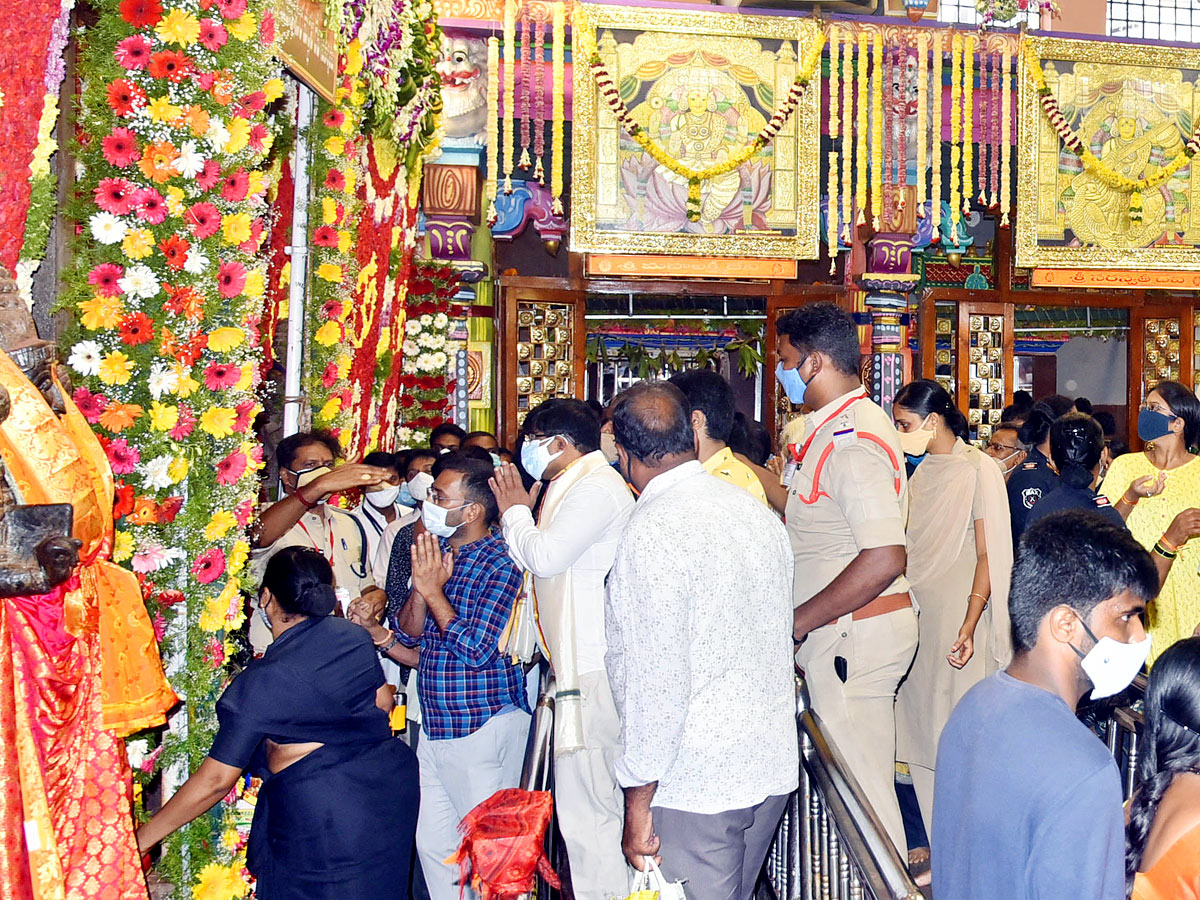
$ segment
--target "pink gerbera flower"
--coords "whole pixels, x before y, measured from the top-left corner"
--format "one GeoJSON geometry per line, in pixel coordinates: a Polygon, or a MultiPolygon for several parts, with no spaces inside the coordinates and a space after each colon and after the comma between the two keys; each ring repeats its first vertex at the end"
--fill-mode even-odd
{"type": "Polygon", "coordinates": [[[124,270],[120,265],[109,263],[104,263],[96,266],[89,272],[88,279],[89,283],[96,289],[96,293],[102,296],[116,296],[121,293],[118,281],[124,274],[124,270]]]}
{"type": "Polygon", "coordinates": [[[112,470],[116,474],[128,474],[133,472],[140,461],[140,451],[135,447],[131,447],[123,437],[112,440],[107,446],[106,451],[112,470]]]}
{"type": "Polygon", "coordinates": [[[225,652],[223,642],[212,636],[206,639],[203,657],[204,661],[214,670],[220,668],[223,664],[225,660],[225,652]]]}
{"type": "Polygon", "coordinates": [[[239,450],[230,454],[219,462],[216,467],[217,475],[217,482],[222,485],[233,485],[245,474],[247,467],[247,459],[245,453],[239,450]]]}
{"type": "Polygon", "coordinates": [[[251,150],[258,153],[264,152],[266,147],[265,140],[269,133],[265,125],[258,123],[251,127],[248,143],[251,150]]]}
{"type": "Polygon", "coordinates": [[[211,158],[205,161],[202,171],[196,177],[197,184],[204,190],[211,190],[220,180],[220,168],[217,162],[211,158]]]}
{"type": "Polygon", "coordinates": [[[223,24],[218,20],[207,18],[201,20],[199,42],[209,51],[216,52],[228,42],[228,34],[223,24]]]}
{"type": "Polygon", "coordinates": [[[275,39],[275,18],[272,12],[268,10],[263,15],[260,27],[260,36],[263,43],[269,45],[273,43],[275,39]]]}
{"type": "Polygon", "coordinates": [[[239,19],[245,12],[247,8],[247,0],[217,0],[216,4],[223,18],[227,20],[239,19]]]}
{"type": "MultiPolygon", "coordinates": [[[[158,611],[152,619],[152,625],[156,640],[161,643],[165,635],[166,629],[166,620],[162,613],[158,611]]],[[[143,771],[147,771],[145,765],[143,765],[143,771]]],[[[157,749],[161,752],[161,746],[157,749]]]]}
{"type": "Polygon", "coordinates": [[[213,547],[201,554],[193,563],[191,569],[192,574],[200,584],[209,584],[221,577],[226,567],[226,560],[223,551],[217,547],[213,547]]]}
{"type": "Polygon", "coordinates": [[[140,35],[132,35],[120,41],[115,50],[115,56],[118,63],[127,70],[140,70],[146,68],[149,62],[152,47],[150,42],[144,37],[140,35]]]}
{"type": "Polygon", "coordinates": [[[313,233],[312,240],[315,245],[325,247],[336,247],[338,242],[338,237],[336,229],[329,225],[320,225],[313,233]]]}
{"type": "Polygon", "coordinates": [[[102,151],[107,162],[118,168],[124,168],[140,160],[141,153],[134,133],[125,127],[118,127],[102,140],[102,151]]]}
{"type": "Polygon", "coordinates": [[[250,521],[253,516],[254,510],[254,501],[248,499],[240,502],[234,510],[235,519],[240,527],[245,527],[250,521]]]}
{"type": "Polygon", "coordinates": [[[163,546],[157,543],[150,543],[141,547],[132,557],[131,566],[134,572],[143,573],[150,573],[165,567],[170,561],[163,546]]]}
{"type": "Polygon", "coordinates": [[[143,187],[135,192],[134,199],[137,209],[137,217],[153,225],[161,224],[165,220],[168,211],[165,199],[155,188],[143,187]]]}
{"type": "Polygon", "coordinates": [[[196,418],[189,405],[182,403],[178,404],[179,417],[175,426],[169,430],[168,435],[173,441],[183,441],[191,434],[194,429],[196,422],[196,418]]]}
{"type": "Polygon", "coordinates": [[[338,380],[338,370],[336,362],[331,361],[327,365],[322,373],[321,380],[322,385],[327,389],[332,387],[338,380]]]}
{"type": "Polygon", "coordinates": [[[242,263],[235,261],[222,261],[219,266],[217,280],[219,292],[223,298],[230,299],[239,296],[245,288],[246,280],[246,270],[242,263]]]}
{"type": "Polygon", "coordinates": [[[107,407],[107,398],[101,394],[95,394],[83,387],[79,387],[73,394],[73,401],[90,424],[94,424],[98,422],[101,415],[107,407]]]}
{"type": "Polygon", "coordinates": [[[249,177],[244,169],[239,168],[226,174],[223,181],[221,195],[223,199],[232,202],[238,202],[244,200],[247,194],[249,185],[249,177]]]}
{"type": "Polygon", "coordinates": [[[247,431],[251,425],[252,419],[257,407],[256,401],[248,400],[235,405],[235,421],[233,426],[233,430],[238,433],[243,433],[247,431]]]}
{"type": "Polygon", "coordinates": [[[237,384],[241,377],[241,368],[226,363],[209,363],[205,370],[204,377],[206,387],[212,391],[216,391],[232,387],[237,384]]]}
{"type": "Polygon", "coordinates": [[[203,240],[213,236],[219,231],[221,219],[220,213],[212,203],[202,202],[192,206],[185,214],[185,220],[198,240],[203,240]]]}
{"type": "Polygon", "coordinates": [[[346,182],[344,174],[339,169],[330,169],[325,180],[324,185],[328,190],[337,191],[344,191],[346,182]]]}
{"type": "Polygon", "coordinates": [[[97,205],[104,211],[116,215],[125,215],[132,211],[135,205],[136,186],[127,180],[122,178],[104,178],[94,190],[94,195],[97,205]]]}

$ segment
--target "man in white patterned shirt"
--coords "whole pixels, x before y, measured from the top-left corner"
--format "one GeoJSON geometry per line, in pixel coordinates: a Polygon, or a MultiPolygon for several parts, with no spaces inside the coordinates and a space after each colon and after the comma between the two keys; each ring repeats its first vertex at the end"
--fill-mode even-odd
{"type": "Polygon", "coordinates": [[[792,556],[784,527],[766,507],[747,493],[706,473],[696,458],[687,401],[678,389],[667,383],[641,383],[621,396],[613,415],[619,470],[641,494],[620,542],[609,579],[606,611],[607,669],[622,722],[623,752],[615,768],[625,795],[624,852],[631,864],[641,870],[645,856],[658,856],[668,879],[687,879],[688,900],[747,900],[752,896],[764,857],[789,795],[798,785],[798,760],[791,636],[792,556]]]}

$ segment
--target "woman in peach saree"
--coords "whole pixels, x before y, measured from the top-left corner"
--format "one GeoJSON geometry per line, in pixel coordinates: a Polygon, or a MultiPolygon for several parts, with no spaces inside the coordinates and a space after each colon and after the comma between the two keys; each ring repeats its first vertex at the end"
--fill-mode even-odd
{"type": "Polygon", "coordinates": [[[1126,865],[1133,900],[1198,900],[1200,896],[1200,638],[1192,637],[1173,644],[1159,657],[1150,674],[1145,703],[1146,732],[1141,744],[1140,785],[1129,806],[1126,865]]]}

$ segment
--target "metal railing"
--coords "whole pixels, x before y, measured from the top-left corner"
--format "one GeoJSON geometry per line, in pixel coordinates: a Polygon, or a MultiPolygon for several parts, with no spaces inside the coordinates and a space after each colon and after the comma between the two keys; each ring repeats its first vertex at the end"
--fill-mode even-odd
{"type": "Polygon", "coordinates": [[[1121,771],[1124,799],[1129,800],[1137,786],[1137,769],[1139,758],[1139,738],[1145,724],[1144,714],[1135,706],[1144,698],[1148,678],[1140,673],[1135,679],[1128,695],[1126,704],[1112,709],[1104,723],[1104,741],[1116,760],[1121,771]]]}
{"type": "Polygon", "coordinates": [[[767,881],[777,900],[919,900],[923,896],[837,748],[830,741],[811,706],[805,683],[797,678],[797,726],[800,745],[799,789],[791,800],[768,853],[766,865],[767,881]]]}
{"type": "MultiPolygon", "coordinates": [[[[535,708],[519,784],[520,789],[531,791],[553,790],[553,765],[552,744],[556,685],[552,676],[544,675],[537,704],[535,708]]],[[[552,897],[558,893],[538,874],[533,892],[518,895],[518,900],[535,900],[552,897]]],[[[547,828],[544,843],[547,858],[555,862],[558,842],[556,813],[547,828]]],[[[556,865],[556,872],[561,869],[556,865]]]]}

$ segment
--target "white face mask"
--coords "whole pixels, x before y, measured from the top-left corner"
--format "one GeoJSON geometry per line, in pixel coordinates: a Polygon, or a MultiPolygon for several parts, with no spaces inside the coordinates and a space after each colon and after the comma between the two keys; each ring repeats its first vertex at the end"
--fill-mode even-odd
{"type": "Polygon", "coordinates": [[[382,509],[389,507],[395,503],[399,495],[400,489],[398,485],[388,485],[378,490],[365,493],[365,498],[372,506],[382,509]]]}
{"type": "Polygon", "coordinates": [[[523,468],[536,480],[540,480],[551,463],[561,455],[563,451],[552,454],[547,449],[556,436],[551,436],[539,441],[526,441],[523,445],[521,451],[521,460],[523,468]]]}
{"type": "Polygon", "coordinates": [[[605,432],[600,435],[600,449],[606,459],[610,464],[617,461],[617,454],[615,436],[611,433],[605,432]]]}
{"type": "Polygon", "coordinates": [[[429,489],[435,481],[431,474],[424,472],[417,472],[407,483],[409,488],[409,492],[413,500],[419,503],[423,503],[427,497],[429,489]]]}
{"type": "MultiPolygon", "coordinates": [[[[288,469],[286,471],[291,472],[296,479],[296,489],[299,490],[310,484],[318,478],[332,471],[332,467],[328,465],[319,466],[299,471],[288,469]]],[[[328,503],[328,496],[323,496],[315,502],[319,505],[328,503]]]]}
{"type": "Polygon", "coordinates": [[[463,509],[470,504],[464,504],[453,509],[447,509],[430,502],[425,502],[422,507],[422,520],[425,527],[430,533],[438,537],[447,538],[453,536],[464,523],[453,526],[447,524],[448,513],[463,509]]]}
{"type": "Polygon", "coordinates": [[[1132,682],[1148,658],[1152,644],[1152,638],[1149,634],[1140,642],[1124,643],[1106,636],[1097,640],[1086,624],[1080,619],[1086,632],[1097,643],[1084,655],[1076,647],[1071,647],[1082,658],[1081,667],[1094,685],[1090,698],[1094,700],[1113,696],[1125,690],[1132,682]]]}

